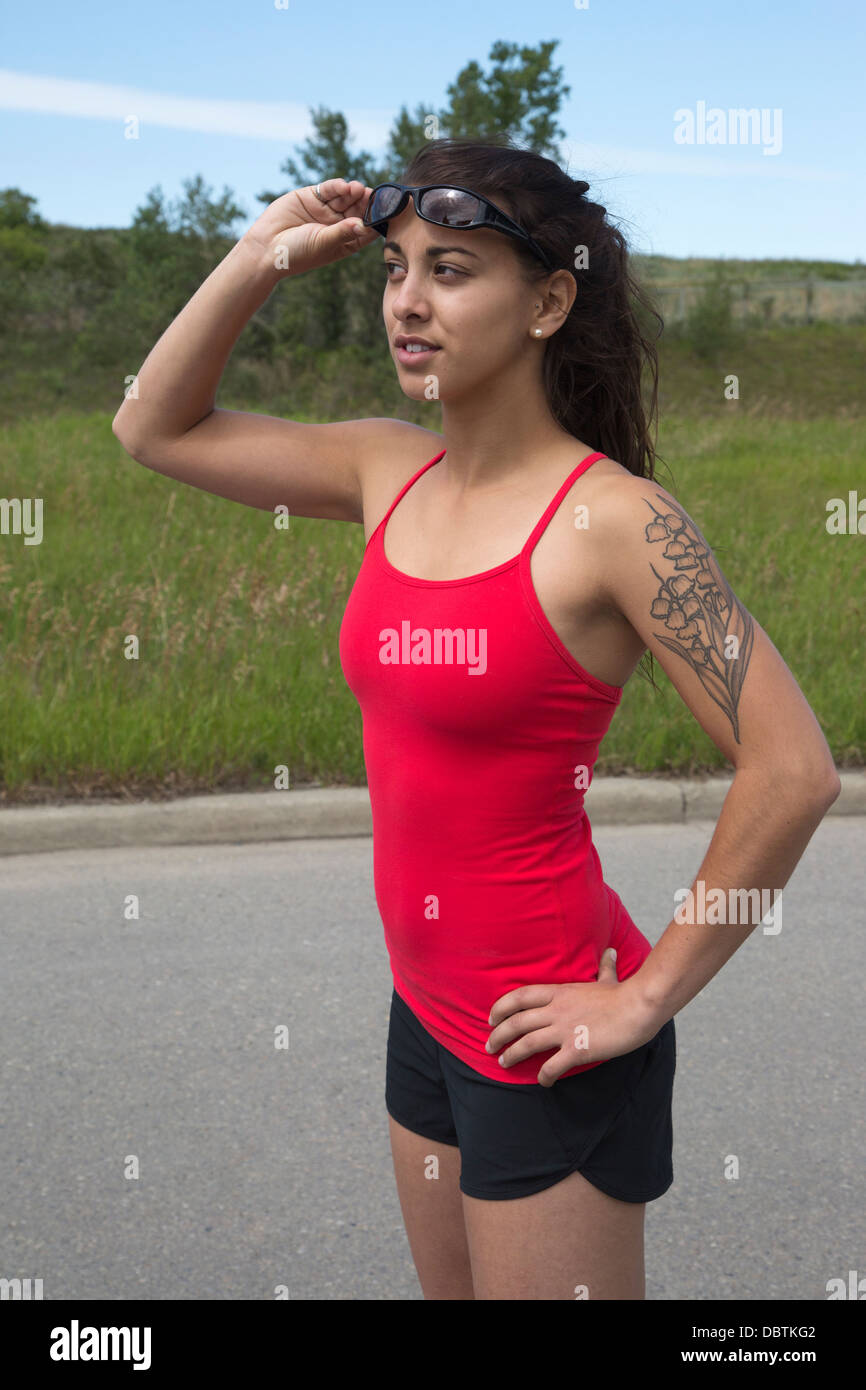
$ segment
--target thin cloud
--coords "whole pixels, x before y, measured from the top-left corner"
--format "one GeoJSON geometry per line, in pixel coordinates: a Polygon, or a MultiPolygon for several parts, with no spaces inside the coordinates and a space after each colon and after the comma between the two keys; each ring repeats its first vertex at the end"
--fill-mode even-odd
{"type": "MultiPolygon", "coordinates": [[[[0,109],[122,122],[133,116],[142,124],[277,142],[281,145],[303,141],[312,133],[308,106],[294,102],[267,102],[190,97],[141,89],[0,70],[0,109]]],[[[669,152],[565,141],[562,150],[571,171],[592,171],[597,178],[639,174],[671,174],[714,178],[751,177],[838,182],[842,173],[789,163],[785,156],[764,157],[756,146],[715,147],[712,155],[703,147],[679,146],[669,152]]],[[[385,149],[395,112],[363,109],[346,113],[354,142],[375,152],[385,149]]]]}
{"type": "Polygon", "coordinates": [[[714,146],[714,154],[708,154],[706,146],[673,146],[673,136],[671,132],[672,149],[668,152],[562,141],[562,152],[572,176],[585,175],[583,171],[590,169],[599,177],[614,177],[625,174],[646,174],[702,176],[713,178],[758,177],[765,180],[773,178],[837,182],[842,176],[841,172],[788,163],[785,155],[764,156],[758,146],[714,146]]]}
{"type": "MultiPolygon", "coordinates": [[[[188,97],[136,88],[26,74],[0,69],[0,108],[44,114],[123,122],[133,115],[143,124],[284,143],[306,139],[312,131],[308,106],[293,102],[267,102],[188,97]]],[[[354,140],[362,145],[385,145],[393,115],[390,111],[362,111],[353,112],[350,123],[354,140]]]]}

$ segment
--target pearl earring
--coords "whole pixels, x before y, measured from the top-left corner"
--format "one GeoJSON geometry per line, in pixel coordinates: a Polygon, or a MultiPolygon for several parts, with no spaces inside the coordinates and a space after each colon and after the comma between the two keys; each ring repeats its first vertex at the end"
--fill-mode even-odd
{"type": "Polygon", "coordinates": [[[536,336],[541,336],[542,332],[542,328],[536,327],[533,331],[536,336]]]}

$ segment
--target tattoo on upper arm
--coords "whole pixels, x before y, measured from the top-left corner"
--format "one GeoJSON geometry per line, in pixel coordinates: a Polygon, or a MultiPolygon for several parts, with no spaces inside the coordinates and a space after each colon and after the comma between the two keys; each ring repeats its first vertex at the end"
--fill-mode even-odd
{"type": "Polygon", "coordinates": [[[696,673],[709,694],[730,719],[736,741],[740,742],[737,708],[753,644],[754,626],[752,618],[731,590],[712,552],[694,523],[676,504],[658,494],[662,511],[647,503],[655,517],[644,532],[649,543],[667,542],[661,555],[673,564],[672,573],[666,578],[651,564],[660,586],[651,606],[651,617],[663,619],[666,631],[655,634],[660,642],[685,660],[696,673]]]}

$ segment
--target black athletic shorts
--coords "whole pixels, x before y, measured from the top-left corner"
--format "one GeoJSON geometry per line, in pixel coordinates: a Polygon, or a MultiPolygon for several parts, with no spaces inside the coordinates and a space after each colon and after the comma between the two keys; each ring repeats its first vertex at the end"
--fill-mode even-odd
{"type": "Polygon", "coordinates": [[[388,1113],[402,1126],[433,1141],[460,1147],[460,1190],[472,1197],[497,1200],[521,1197],[544,1190],[576,1170],[595,1186],[613,1198],[642,1204],[662,1196],[672,1184],[672,1093],[676,1062],[675,1021],[669,1019],[650,1041],[631,1052],[574,1075],[557,1080],[552,1087],[492,1080],[471,1068],[433,1039],[395,989],[392,994],[387,1051],[385,1100],[388,1113]]]}

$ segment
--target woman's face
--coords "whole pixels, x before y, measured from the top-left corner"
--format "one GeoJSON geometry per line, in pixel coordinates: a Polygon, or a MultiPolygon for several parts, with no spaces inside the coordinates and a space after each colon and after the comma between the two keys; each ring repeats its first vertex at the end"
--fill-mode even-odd
{"type": "Polygon", "coordinates": [[[458,230],[432,224],[416,216],[411,197],[402,212],[388,223],[382,254],[386,280],[383,302],[384,321],[402,389],[409,398],[451,402],[476,391],[493,376],[513,370],[523,359],[527,373],[539,369],[541,348],[531,338],[532,324],[540,320],[535,304],[543,304],[544,281],[533,287],[523,279],[510,239],[491,229],[458,230]],[[434,345],[436,350],[411,355],[397,344],[400,335],[419,337],[434,345]],[[430,376],[435,377],[435,390],[431,390],[430,376]]]}

